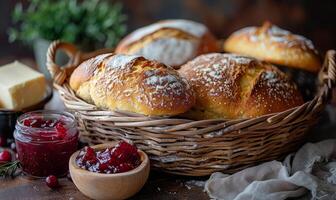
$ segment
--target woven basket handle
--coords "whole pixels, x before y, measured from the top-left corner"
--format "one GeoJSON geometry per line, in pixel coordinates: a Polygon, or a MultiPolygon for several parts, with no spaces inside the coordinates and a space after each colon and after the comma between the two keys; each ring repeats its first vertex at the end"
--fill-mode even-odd
{"type": "Polygon", "coordinates": [[[57,40],[53,42],[52,42],[49,47],[47,53],[47,61],[46,65],[51,75],[51,76],[56,84],[61,85],[64,83],[67,78],[79,64],[88,59],[98,55],[100,54],[113,52],[113,49],[99,49],[99,50],[87,53],[84,53],[78,50],[73,44],[64,42],[57,40]],[[65,52],[69,57],[69,59],[68,63],[63,66],[59,66],[55,61],[56,57],[56,53],[60,50],[61,50],[65,52]]]}
{"type": "Polygon", "coordinates": [[[47,53],[47,61],[46,65],[51,75],[51,76],[56,84],[62,85],[66,79],[69,73],[69,71],[73,71],[73,68],[79,64],[78,62],[78,58],[80,53],[75,46],[69,43],[62,42],[58,40],[53,42],[52,42],[49,47],[47,53]],[[62,67],[57,64],[56,64],[55,60],[56,58],[56,54],[58,50],[62,50],[69,56],[69,60],[67,64],[66,65],[62,67]]]}
{"type": "Polygon", "coordinates": [[[335,63],[336,57],[336,51],[334,50],[328,50],[326,54],[324,62],[321,70],[319,73],[319,79],[320,87],[319,94],[323,101],[326,102],[330,99],[332,92],[333,89],[336,83],[336,61],[335,63]]]}

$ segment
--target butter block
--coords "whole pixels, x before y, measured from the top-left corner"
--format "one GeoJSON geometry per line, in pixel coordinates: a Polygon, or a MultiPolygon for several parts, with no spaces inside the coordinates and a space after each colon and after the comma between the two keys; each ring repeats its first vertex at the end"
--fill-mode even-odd
{"type": "Polygon", "coordinates": [[[27,107],[34,105],[42,101],[46,93],[47,84],[44,75],[17,61],[0,67],[0,107],[13,110],[20,110],[27,107]]]}

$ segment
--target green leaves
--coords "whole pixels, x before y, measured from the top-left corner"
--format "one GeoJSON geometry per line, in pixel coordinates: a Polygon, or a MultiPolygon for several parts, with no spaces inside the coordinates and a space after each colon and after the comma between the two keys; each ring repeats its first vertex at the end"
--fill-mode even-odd
{"type": "Polygon", "coordinates": [[[8,31],[9,35],[9,39],[11,42],[19,40],[29,44],[33,43],[35,39],[42,38],[49,40],[54,40],[59,39],[79,45],[92,48],[111,47],[115,46],[122,36],[126,31],[126,27],[124,23],[126,19],[126,16],[122,14],[122,8],[120,4],[112,4],[102,0],[85,0],[81,1],[77,0],[65,1],[37,0],[32,0],[28,8],[24,10],[21,3],[17,4],[12,14],[12,18],[15,23],[19,23],[19,29],[11,28],[8,31]]]}
{"type": "Polygon", "coordinates": [[[14,177],[18,168],[20,168],[20,162],[17,160],[15,161],[2,164],[0,164],[0,177],[7,177],[9,176],[14,177]]]}

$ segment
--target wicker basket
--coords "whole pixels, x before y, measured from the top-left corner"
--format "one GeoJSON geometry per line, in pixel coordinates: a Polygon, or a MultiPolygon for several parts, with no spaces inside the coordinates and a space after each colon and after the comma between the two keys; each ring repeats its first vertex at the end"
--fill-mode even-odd
{"type": "Polygon", "coordinates": [[[133,113],[103,110],[78,98],[68,85],[67,78],[75,67],[82,61],[97,54],[97,52],[84,56],[70,44],[54,41],[49,48],[47,56],[47,66],[54,80],[54,86],[60,93],[62,99],[69,110],[74,113],[78,121],[78,126],[81,135],[81,139],[91,144],[103,143],[115,140],[129,140],[150,155],[152,166],[170,173],[183,175],[196,176],[208,175],[216,171],[222,171],[226,173],[231,173],[261,162],[280,158],[285,155],[297,149],[304,140],[308,130],[318,121],[320,115],[329,99],[336,79],[335,57],[336,51],[328,50],[323,67],[319,75],[320,86],[317,94],[314,99],[300,106],[278,113],[271,114],[251,119],[238,119],[234,120],[216,119],[196,121],[186,119],[172,118],[149,117],[133,113]],[[61,68],[54,63],[55,54],[58,49],[64,49],[72,58],[66,68],[61,68]]]}

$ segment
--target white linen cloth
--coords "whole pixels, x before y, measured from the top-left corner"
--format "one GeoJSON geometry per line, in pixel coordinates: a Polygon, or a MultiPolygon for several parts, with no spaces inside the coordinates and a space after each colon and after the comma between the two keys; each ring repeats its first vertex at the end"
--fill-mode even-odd
{"type": "Polygon", "coordinates": [[[260,165],[243,170],[232,175],[227,175],[219,172],[213,173],[205,185],[205,190],[212,199],[235,200],[281,200],[289,198],[302,199],[308,199],[331,200],[336,199],[336,141],[335,138],[316,143],[306,143],[297,153],[288,155],[284,162],[272,161],[264,163],[260,165]]]}

